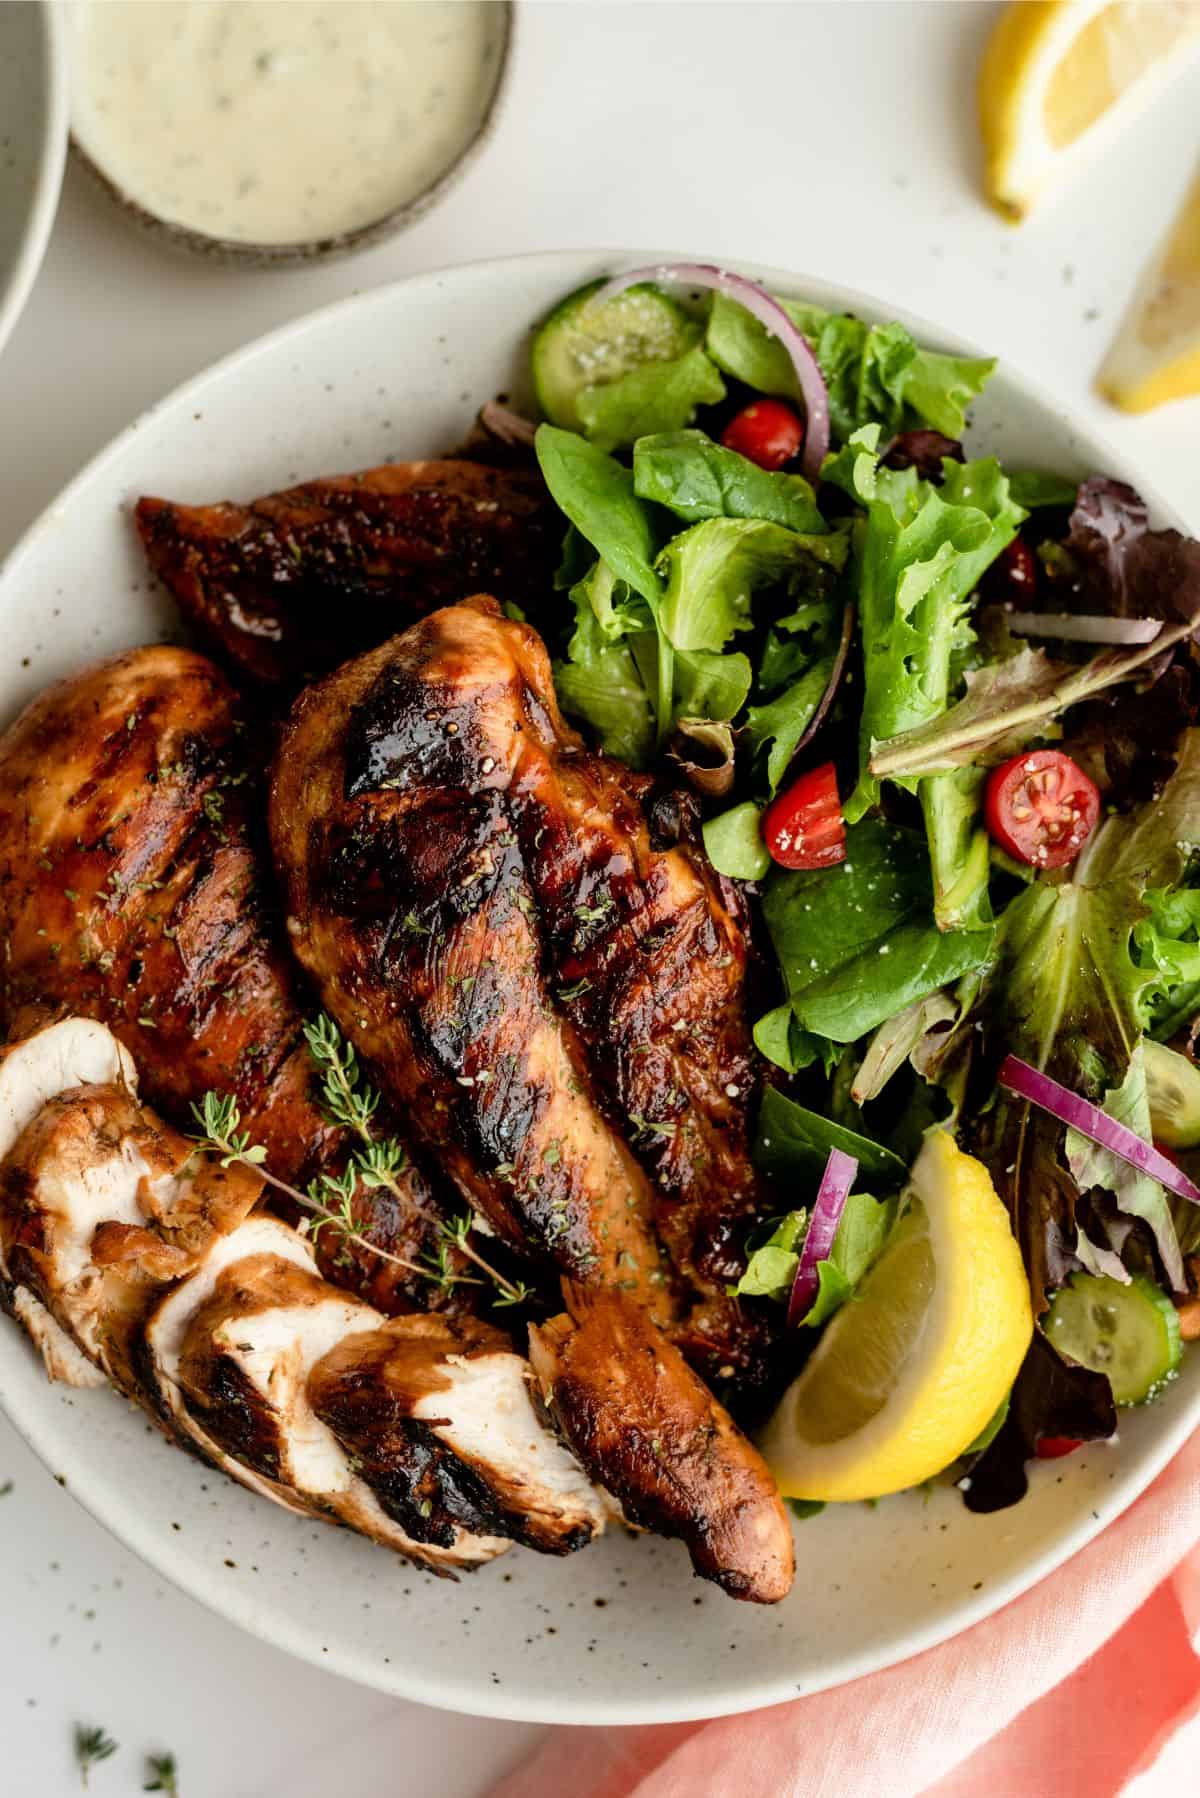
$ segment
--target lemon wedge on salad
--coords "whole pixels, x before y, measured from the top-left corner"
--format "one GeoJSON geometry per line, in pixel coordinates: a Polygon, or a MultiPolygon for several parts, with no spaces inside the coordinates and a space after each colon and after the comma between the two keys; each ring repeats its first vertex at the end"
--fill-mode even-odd
{"type": "Polygon", "coordinates": [[[930,1133],[912,1170],[908,1207],[879,1258],[848,1302],[833,1316],[814,1352],[766,1427],[760,1445],[784,1496],[841,1502],[874,1498],[918,1484],[947,1467],[979,1436],[1007,1396],[1032,1337],[1033,1321],[1027,1278],[1007,1213],[982,1163],[961,1151],[945,1130],[930,1133]]]}
{"type": "Polygon", "coordinates": [[[1200,54],[1200,4],[1195,0],[1019,0],[1004,11],[987,46],[979,75],[978,108],[986,155],[986,184],[989,199],[1010,218],[1022,218],[1045,186],[1091,156],[1131,117],[1144,110],[1169,82],[1200,54]]]}
{"type": "Polygon", "coordinates": [[[1166,243],[1143,276],[1098,377],[1098,388],[1115,403],[1131,413],[1145,411],[1172,400],[1200,393],[1200,173],[1193,182],[1166,243]]]}

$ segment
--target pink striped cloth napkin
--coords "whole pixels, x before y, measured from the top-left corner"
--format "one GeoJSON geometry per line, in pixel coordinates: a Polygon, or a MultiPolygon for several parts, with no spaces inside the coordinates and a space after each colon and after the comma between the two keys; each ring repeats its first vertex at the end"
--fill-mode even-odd
{"type": "Polygon", "coordinates": [[[494,1789],[493,1798],[737,1798],[1029,1798],[1046,1791],[1060,1798],[1111,1798],[1159,1759],[1178,1754],[1196,1782],[1174,1790],[1200,1791],[1200,1436],[1198,1431],[1147,1492],[1074,1560],[985,1622],[938,1648],[847,1686],[749,1715],[699,1724],[553,1732],[528,1762],[494,1789]]]}

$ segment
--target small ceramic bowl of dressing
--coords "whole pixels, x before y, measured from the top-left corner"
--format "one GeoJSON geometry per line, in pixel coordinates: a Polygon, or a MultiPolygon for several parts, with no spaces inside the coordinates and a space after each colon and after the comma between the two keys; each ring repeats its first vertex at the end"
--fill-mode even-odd
{"type": "Polygon", "coordinates": [[[137,226],[169,245],[216,261],[257,266],[295,266],[364,249],[417,220],[443,195],[483,145],[494,122],[508,67],[513,27],[512,0],[154,0],[75,0],[72,35],[72,147],[78,159],[137,226]]]}

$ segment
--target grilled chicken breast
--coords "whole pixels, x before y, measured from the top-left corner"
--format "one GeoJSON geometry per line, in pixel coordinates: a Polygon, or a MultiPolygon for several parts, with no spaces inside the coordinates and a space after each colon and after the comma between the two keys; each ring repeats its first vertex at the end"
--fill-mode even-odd
{"type": "Polygon", "coordinates": [[[795,1571],[791,1532],[778,1491],[758,1453],[642,1309],[618,1291],[569,1286],[567,1293],[570,1312],[530,1330],[530,1355],[546,1407],[585,1467],[621,1504],[626,1517],[643,1528],[686,1541],[698,1572],[734,1597],[769,1603],[787,1596],[795,1571]]]}
{"type": "MultiPolygon", "coordinates": [[[[229,684],[208,660],[186,649],[158,646],[127,652],[50,688],[27,708],[0,741],[0,1028],[12,1035],[64,1010],[102,1020],[136,1057],[146,1096],[175,1123],[191,1128],[190,1108],[209,1088],[235,1096],[250,1140],[261,1143],[276,1177],[302,1186],[321,1171],[339,1171],[347,1153],[346,1133],[330,1124],[314,1099],[312,1062],[302,1035],[304,1000],[275,910],[246,798],[254,762],[229,684]]],[[[428,1181],[412,1164],[400,1175],[401,1199],[382,1188],[358,1189],[352,1209],[366,1237],[393,1256],[417,1264],[432,1238],[429,1215],[437,1209],[428,1181]]],[[[379,1256],[331,1238],[317,1250],[328,1273],[387,1311],[465,1301],[463,1287],[447,1295],[379,1256]]]]}
{"type": "Polygon", "coordinates": [[[416,617],[482,588],[516,596],[550,585],[562,528],[536,468],[493,467],[463,459],[389,465],[354,475],[313,481],[250,503],[185,506],[147,496],[136,507],[137,526],[148,559],[206,645],[241,675],[257,682],[293,684],[385,639],[416,617]]]}
{"type": "MultiPolygon", "coordinates": [[[[641,790],[585,750],[558,715],[545,649],[532,631],[503,619],[490,598],[443,610],[301,694],[281,746],[272,785],[271,832],[294,946],[330,1012],[469,1201],[500,1234],[580,1284],[622,1294],[645,1320],[675,1330],[727,1379],[761,1360],[761,1339],[719,1285],[741,1268],[734,1246],[758,1204],[741,1122],[750,1061],[739,987],[745,952],[733,917],[701,862],[683,850],[656,851],[635,813],[641,790]],[[621,1122],[637,1136],[671,1136],[672,1148],[646,1151],[660,1188],[628,1145],[621,1122]],[[572,1012],[571,976],[608,996],[579,1023],[572,1012]]],[[[677,1447],[688,1468],[674,1522],[706,1577],[717,1577],[712,1544],[744,1550],[716,1521],[749,1466],[758,1471],[762,1538],[774,1545],[782,1514],[765,1466],[664,1339],[646,1415],[668,1417],[673,1383],[690,1429],[660,1434],[668,1483],[677,1447]],[[704,1427],[709,1448],[707,1493],[690,1442],[704,1427]]],[[[738,1596],[777,1598],[790,1577],[790,1563],[742,1557],[719,1571],[738,1596]]],[[[579,1436],[589,1451],[621,1436],[620,1390],[610,1384],[605,1426],[579,1436]]],[[[607,1455],[587,1469],[603,1483],[607,1455]]]]}
{"type": "Polygon", "coordinates": [[[545,647],[531,629],[503,618],[493,600],[479,599],[440,612],[301,695],[284,739],[273,782],[271,833],[287,896],[293,945],[334,1015],[429,1141],[441,1145],[451,1177],[501,1234],[551,1258],[567,1277],[600,1280],[636,1294],[659,1320],[672,1325],[710,1381],[737,1395],[767,1386],[768,1326],[726,1296],[744,1266],[743,1242],[763,1203],[749,1158],[745,1120],[754,1082],[743,991],[747,949],[742,923],[705,858],[685,842],[656,847],[647,816],[650,782],[607,758],[589,754],[559,716],[545,647]]]}
{"type": "MultiPolygon", "coordinates": [[[[435,1570],[478,1564],[519,1539],[552,1552],[570,1552],[604,1528],[604,1506],[570,1457],[533,1415],[523,1363],[495,1330],[468,1341],[437,1319],[413,1319],[391,1389],[405,1396],[407,1419],[392,1405],[375,1430],[360,1415],[357,1430],[365,1461],[393,1473],[382,1503],[309,1399],[313,1369],[335,1353],[343,1406],[376,1382],[383,1315],[320,1278],[309,1244],[288,1226],[255,1210],[263,1186],[257,1173],[198,1159],[189,1144],[137,1103],[128,1085],[73,1085],[71,1024],[60,1023],[8,1051],[0,1067],[0,1093],[13,1086],[13,1069],[25,1063],[29,1090],[63,1082],[23,1126],[15,1112],[0,1173],[0,1230],[6,1303],[45,1352],[50,1372],[76,1371],[67,1346],[149,1410],[163,1427],[255,1491],[308,1514],[335,1517],[435,1570]],[[407,1428],[432,1490],[429,1525],[416,1498],[405,1500],[421,1524],[411,1534],[399,1519],[401,1440],[407,1428]],[[420,1396],[436,1398],[436,1409],[421,1411],[420,1396]]],[[[89,1069],[103,1046],[89,1024],[75,1043],[89,1069]]],[[[120,1065],[123,1051],[110,1036],[110,1055],[120,1065]]]]}

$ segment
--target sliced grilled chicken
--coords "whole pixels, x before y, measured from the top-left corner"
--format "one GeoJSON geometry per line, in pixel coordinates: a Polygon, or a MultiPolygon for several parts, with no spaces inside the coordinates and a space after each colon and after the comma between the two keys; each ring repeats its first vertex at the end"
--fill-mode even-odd
{"type": "Polygon", "coordinates": [[[535,468],[489,467],[467,459],[389,465],[353,475],[313,481],[242,506],[230,503],[191,507],[145,497],[137,505],[137,526],[150,565],[167,585],[185,617],[224,661],[257,682],[293,684],[379,642],[416,617],[482,588],[527,599],[530,591],[548,587],[558,554],[562,525],[535,468]]]}
{"type": "Polygon", "coordinates": [[[49,1379],[80,1389],[102,1389],[108,1384],[105,1373],[89,1359],[37,1298],[25,1287],[16,1287],[8,1307],[16,1320],[22,1324],[41,1358],[49,1379]]]}
{"type": "MultiPolygon", "coordinates": [[[[486,1562],[516,1539],[559,1553],[581,1545],[604,1526],[604,1510],[568,1454],[545,1431],[530,1406],[524,1365],[495,1330],[470,1339],[439,1328],[437,1319],[414,1319],[396,1389],[436,1396],[436,1416],[413,1401],[407,1431],[433,1464],[450,1502],[439,1502],[437,1524],[410,1533],[355,1470],[346,1450],[309,1402],[309,1380],[315,1364],[340,1353],[343,1378],[352,1378],[355,1343],[375,1344],[387,1323],[382,1314],[320,1278],[309,1242],[280,1220],[252,1210],[262,1191],[260,1176],[240,1166],[222,1170],[136,1102],[125,1086],[70,1086],[46,1101],[16,1138],[0,1166],[0,1230],[10,1307],[42,1349],[50,1374],[83,1381],[82,1361],[102,1371],[164,1427],[250,1488],[305,1514],[334,1517],[439,1572],[486,1562]]],[[[58,1074],[45,1073],[54,1056],[23,1057],[46,1086],[101,1063],[103,1028],[89,1024],[82,1033],[60,1024],[40,1034],[56,1042],[58,1074]]],[[[0,1062],[0,1090],[14,1119],[14,1050],[0,1062]]],[[[393,1411],[379,1426],[394,1446],[399,1424],[393,1411]]],[[[363,1442],[367,1458],[382,1465],[389,1452],[363,1442]]],[[[125,1054],[110,1037],[109,1060],[123,1069],[125,1054]]]]}
{"type": "Polygon", "coordinates": [[[489,1527],[548,1553],[571,1553],[603,1529],[604,1513],[600,1498],[574,1459],[544,1429],[531,1404],[527,1366],[500,1332],[477,1320],[407,1316],[366,1335],[346,1336],[317,1364],[308,1386],[314,1412],[332,1429],[385,1509],[421,1540],[439,1541],[455,1526],[489,1527]]]}
{"type": "Polygon", "coordinates": [[[136,1361],[145,1319],[162,1286],[190,1272],[250,1213],[263,1191],[260,1177],[237,1165],[225,1169],[211,1159],[195,1157],[191,1145],[153,1118],[126,1089],[105,1084],[70,1087],[46,1102],[0,1164],[0,1240],[13,1279],[32,1289],[83,1351],[127,1396],[141,1397],[136,1361]]]}
{"type": "MultiPolygon", "coordinates": [[[[0,1164],[9,1156],[25,1128],[35,1119],[45,1103],[67,1088],[83,1082],[109,1081],[136,1091],[137,1076],[131,1056],[107,1030],[89,1019],[72,1018],[41,1027],[31,1035],[0,1050],[0,1164]]],[[[95,1368],[35,1294],[12,1280],[8,1263],[4,1222],[0,1216],[0,1300],[25,1327],[39,1350],[51,1378],[82,1387],[104,1384],[104,1375],[95,1368]]]]}
{"type": "MultiPolygon", "coordinates": [[[[322,1170],[340,1171],[348,1149],[346,1133],[330,1125],[314,1099],[312,1062],[302,1036],[304,1002],[264,873],[246,802],[252,764],[231,688],[210,662],[188,650],[160,646],[127,652],[47,690],[0,740],[0,1027],[15,1035],[35,1018],[68,1010],[104,1021],[136,1057],[146,1097],[176,1124],[191,1129],[189,1106],[211,1088],[237,1097],[245,1130],[265,1147],[275,1176],[302,1185],[322,1170]]],[[[411,1165],[400,1175],[401,1201],[384,1188],[358,1190],[353,1210],[365,1236],[399,1260],[417,1264],[433,1233],[428,1214],[437,1210],[428,1181],[411,1165]]],[[[467,1287],[446,1296],[390,1261],[344,1244],[335,1255],[320,1245],[324,1271],[388,1311],[461,1303],[467,1287]]]]}
{"type": "Polygon", "coordinates": [[[723,1408],[640,1308],[618,1292],[567,1286],[570,1313],[530,1329],[530,1357],[547,1408],[588,1473],[620,1502],[629,1521],[686,1543],[697,1571],[736,1598],[771,1604],[786,1596],[794,1576],[794,1551],[789,1525],[775,1484],[763,1461],[723,1408]]]}

